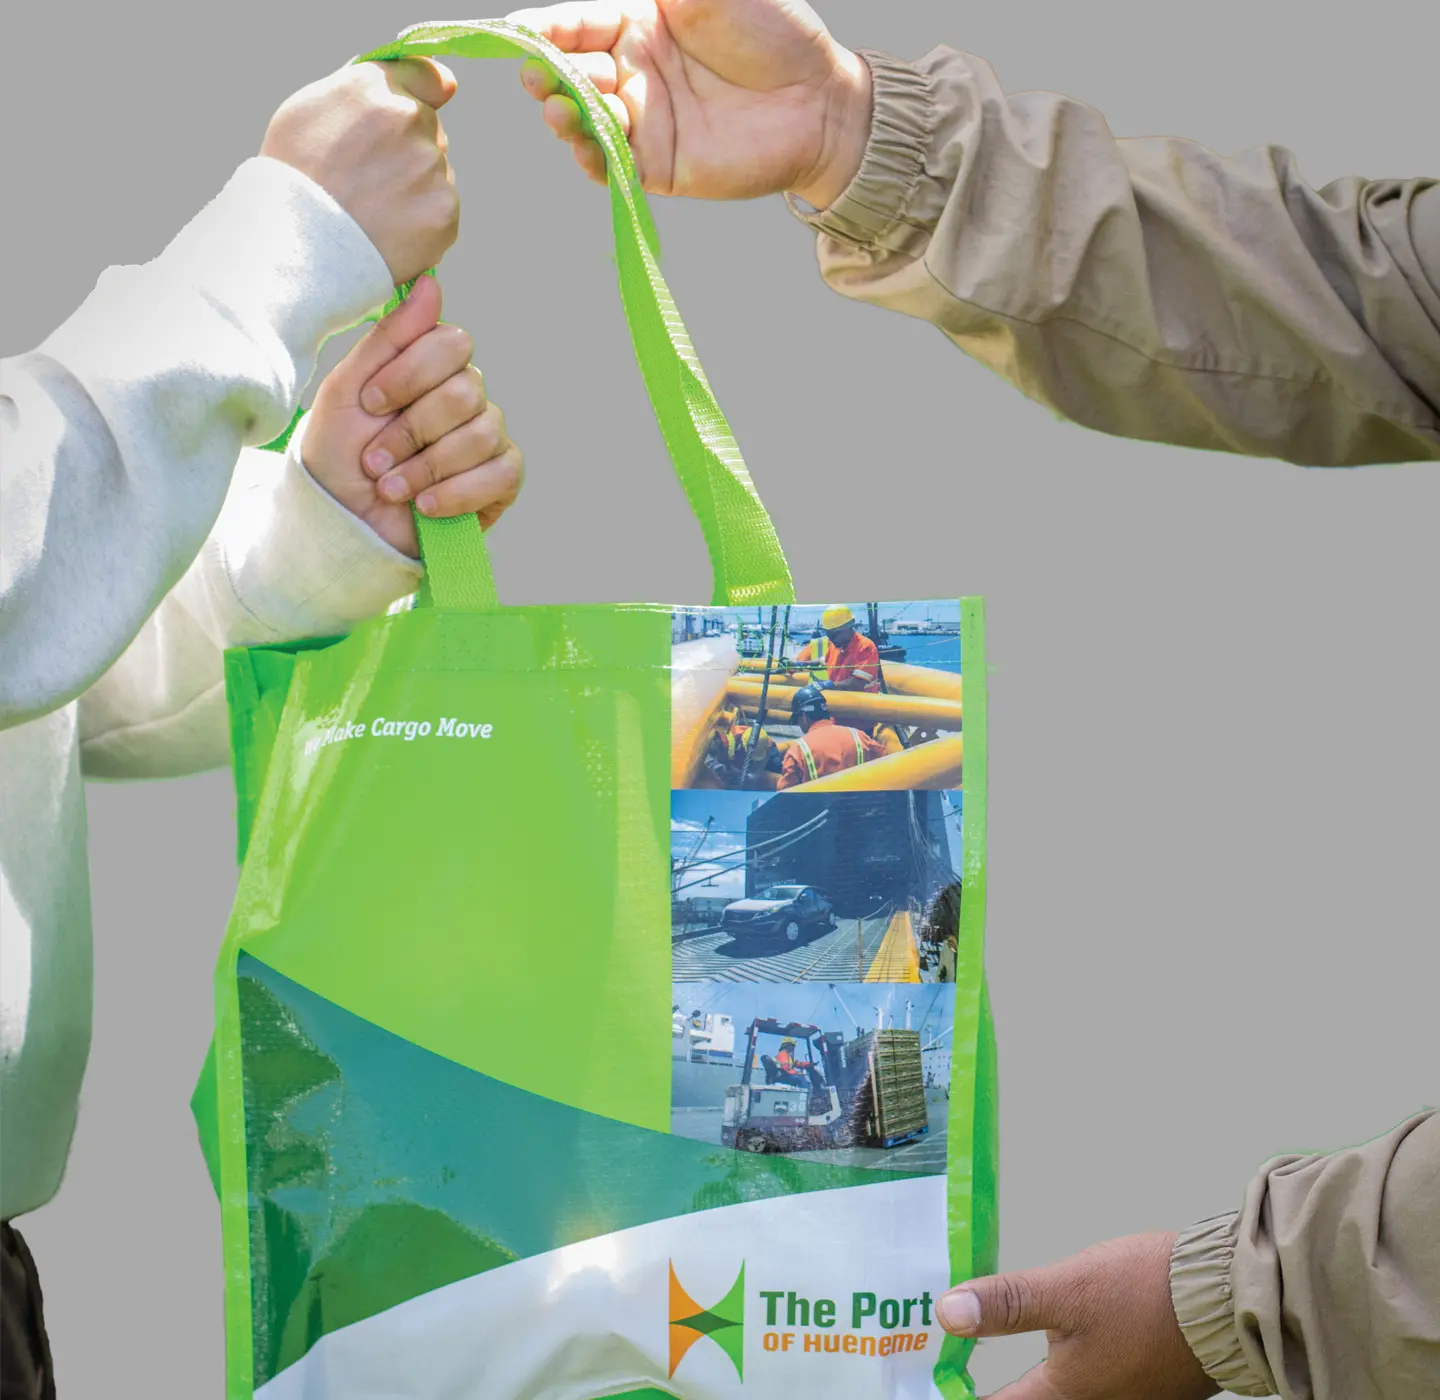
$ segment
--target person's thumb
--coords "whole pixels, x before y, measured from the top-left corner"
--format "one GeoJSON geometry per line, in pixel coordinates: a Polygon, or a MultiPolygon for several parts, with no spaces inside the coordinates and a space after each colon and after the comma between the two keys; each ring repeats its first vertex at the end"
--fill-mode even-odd
{"type": "Polygon", "coordinates": [[[436,109],[446,104],[455,93],[458,85],[454,73],[445,65],[427,57],[408,57],[379,64],[394,90],[404,92],[424,104],[436,109]]]}
{"type": "Polygon", "coordinates": [[[324,386],[339,404],[362,403],[363,389],[381,369],[395,359],[409,346],[438,325],[442,304],[442,295],[438,281],[431,275],[422,275],[417,280],[405,300],[373,326],[326,378],[324,386]]]}
{"type": "Polygon", "coordinates": [[[948,1333],[964,1337],[990,1337],[1054,1329],[1067,1330],[1074,1296],[1073,1289],[1067,1287],[1064,1266],[1050,1266],[1038,1269],[971,1280],[942,1296],[936,1308],[939,1320],[948,1333]]]}

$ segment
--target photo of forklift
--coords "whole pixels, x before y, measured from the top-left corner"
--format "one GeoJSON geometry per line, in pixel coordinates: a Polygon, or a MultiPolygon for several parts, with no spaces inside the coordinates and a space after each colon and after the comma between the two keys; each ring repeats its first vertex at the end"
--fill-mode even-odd
{"type": "Polygon", "coordinates": [[[720,1140],[726,1146],[753,1153],[785,1153],[856,1147],[893,1148],[929,1133],[919,1032],[894,1029],[861,1032],[848,1041],[843,1033],[822,1031],[819,1026],[757,1017],[750,1023],[740,1082],[726,1087],[720,1140]]]}

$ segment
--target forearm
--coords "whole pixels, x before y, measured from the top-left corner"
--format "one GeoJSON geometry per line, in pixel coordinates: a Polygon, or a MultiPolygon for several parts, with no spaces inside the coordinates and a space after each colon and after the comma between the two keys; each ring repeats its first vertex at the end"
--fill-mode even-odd
{"type": "Polygon", "coordinates": [[[172,776],[224,765],[229,753],[222,652],[231,647],[343,634],[416,588],[421,574],[420,566],[389,546],[313,481],[303,464],[304,422],[284,456],[255,449],[243,451],[218,523],[190,568],[115,664],[80,700],[81,761],[88,777],[172,776]]]}
{"type": "Polygon", "coordinates": [[[37,350],[3,363],[0,480],[0,727],[20,723],[66,704],[107,671],[188,567],[217,519],[240,447],[276,436],[292,414],[324,340],[385,300],[390,286],[385,264],[356,223],[318,186],[277,161],[257,160],[244,164],[222,193],[149,265],[109,269],[81,308],[37,350]]]}
{"type": "Polygon", "coordinates": [[[915,65],[873,54],[874,98],[870,138],[859,173],[829,210],[805,216],[817,230],[822,275],[841,294],[930,321],[973,357],[1052,410],[1087,426],[1117,435],[1328,465],[1440,458],[1440,187],[1433,181],[1339,181],[1318,192],[1303,184],[1288,153],[1268,147],[1225,160],[1195,143],[1168,139],[1116,140],[1097,111],[1050,93],[1005,94],[983,60],[939,48],[915,65]]]}
{"type": "Polygon", "coordinates": [[[1240,1212],[1202,1223],[1180,1237],[1172,1257],[1171,1286],[1178,1320],[1193,1351],[1216,1383],[1236,1393],[1296,1400],[1403,1400],[1440,1392],[1440,1113],[1420,1114],[1372,1143],[1327,1156],[1277,1158],[1256,1175],[1240,1212]]]}

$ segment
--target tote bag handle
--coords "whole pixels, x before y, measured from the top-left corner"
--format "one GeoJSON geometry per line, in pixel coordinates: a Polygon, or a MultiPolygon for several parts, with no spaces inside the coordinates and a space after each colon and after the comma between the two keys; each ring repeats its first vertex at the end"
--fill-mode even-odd
{"type": "MultiPolygon", "coordinates": [[[[713,567],[715,606],[794,602],[794,586],[779,540],[706,378],[658,264],[659,243],[624,132],[590,80],[561,51],[537,33],[502,19],[413,25],[391,43],[361,56],[355,62],[394,60],[414,56],[456,56],[476,58],[537,57],[544,60],[579,106],[586,127],[605,150],[621,299],[645,386],[670,457],[705,539],[713,567]]],[[[498,601],[482,530],[475,515],[436,521],[416,514],[417,527],[426,574],[419,605],[470,610],[494,608],[498,601]]]]}

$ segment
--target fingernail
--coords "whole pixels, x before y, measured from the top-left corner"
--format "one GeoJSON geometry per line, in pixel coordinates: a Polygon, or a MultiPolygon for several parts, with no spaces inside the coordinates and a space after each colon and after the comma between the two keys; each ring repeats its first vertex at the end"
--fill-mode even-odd
{"type": "Polygon", "coordinates": [[[364,465],[371,475],[377,479],[383,476],[394,464],[391,455],[383,449],[377,449],[366,454],[364,458],[364,465]]]}
{"type": "Polygon", "coordinates": [[[368,413],[377,416],[383,413],[385,409],[385,396],[382,390],[374,386],[368,386],[361,392],[361,404],[368,413]]]}
{"type": "Polygon", "coordinates": [[[409,493],[408,484],[400,474],[394,474],[383,479],[379,484],[378,490],[383,497],[392,502],[399,502],[405,499],[409,493]]]}
{"type": "Polygon", "coordinates": [[[427,516],[433,514],[437,506],[434,496],[429,493],[424,493],[417,499],[416,504],[417,509],[423,514],[427,516]]]}
{"type": "Polygon", "coordinates": [[[952,1334],[967,1335],[979,1328],[981,1321],[981,1310],[978,1297],[973,1293],[962,1288],[950,1292],[942,1296],[937,1305],[937,1312],[942,1326],[952,1334]]]}

